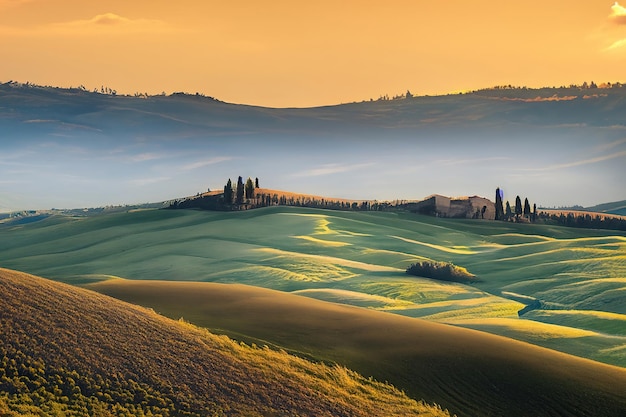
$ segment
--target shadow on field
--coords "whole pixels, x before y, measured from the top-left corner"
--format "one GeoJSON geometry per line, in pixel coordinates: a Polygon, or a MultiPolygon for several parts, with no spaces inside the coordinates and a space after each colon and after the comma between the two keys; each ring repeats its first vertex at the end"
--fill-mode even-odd
{"type": "Polygon", "coordinates": [[[610,366],[490,334],[354,307],[329,303],[281,292],[234,284],[151,281],[133,281],[116,279],[88,285],[91,289],[127,301],[155,309],[159,313],[176,319],[182,317],[193,323],[244,341],[283,347],[290,351],[319,360],[336,362],[381,381],[388,381],[414,398],[437,403],[460,416],[616,416],[626,410],[626,369],[610,366]]]}

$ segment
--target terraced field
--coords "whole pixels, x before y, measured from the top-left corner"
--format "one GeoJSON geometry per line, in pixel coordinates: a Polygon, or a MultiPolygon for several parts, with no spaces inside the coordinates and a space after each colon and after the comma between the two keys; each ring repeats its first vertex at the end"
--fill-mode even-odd
{"type": "MultiPolygon", "coordinates": [[[[229,213],[161,210],[121,213],[83,218],[51,217],[34,223],[19,225],[4,224],[0,230],[0,265],[70,283],[85,284],[118,277],[134,280],[204,281],[222,283],[238,283],[284,291],[332,302],[358,306],[486,331],[626,368],[626,236],[617,232],[468,220],[441,219],[400,213],[343,212],[287,207],[275,207],[245,212],[229,213]],[[482,280],[470,286],[408,276],[403,272],[412,261],[429,260],[452,262],[466,268],[482,280]]],[[[179,316],[185,316],[185,302],[180,302],[179,316]]]]}

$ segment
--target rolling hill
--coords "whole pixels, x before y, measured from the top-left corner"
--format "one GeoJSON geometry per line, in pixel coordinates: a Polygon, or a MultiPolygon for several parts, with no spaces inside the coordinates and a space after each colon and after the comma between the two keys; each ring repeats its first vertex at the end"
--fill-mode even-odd
{"type": "Polygon", "coordinates": [[[465,94],[413,98],[405,100],[375,101],[302,109],[291,108],[279,109],[225,103],[210,97],[180,93],[164,96],[136,97],[107,95],[80,90],[9,83],[2,83],[0,87],[2,126],[9,128],[7,137],[27,139],[33,134],[42,135],[54,134],[129,137],[139,132],[140,136],[163,137],[209,137],[270,134],[283,136],[298,135],[304,137],[314,135],[321,138],[343,132],[364,134],[368,137],[382,133],[404,135],[408,132],[423,132],[434,133],[434,128],[447,129],[441,135],[459,129],[522,125],[538,127],[575,126],[579,128],[623,125],[625,87],[608,89],[554,88],[532,89],[487,89],[465,94]]]}
{"type": "Polygon", "coordinates": [[[87,286],[112,296],[150,307],[174,318],[184,312],[186,319],[201,326],[251,342],[281,346],[299,355],[349,366],[364,375],[373,375],[376,379],[389,381],[412,397],[438,403],[459,416],[612,416],[626,408],[626,369],[606,365],[481,332],[360,308],[325,302],[287,293],[236,284],[229,284],[111,279],[87,286]]]}
{"type": "Polygon", "coordinates": [[[0,330],[0,412],[3,416],[24,415],[89,416],[133,415],[192,416],[408,416],[443,416],[449,414],[436,407],[417,403],[388,385],[380,384],[341,367],[315,364],[279,351],[241,345],[223,336],[217,336],[184,322],[167,319],[147,309],[131,305],[93,292],[6,269],[0,269],[0,330]]]}
{"type": "MultiPolygon", "coordinates": [[[[626,338],[622,330],[626,321],[623,293],[626,271],[625,254],[626,236],[617,232],[483,221],[445,219],[401,213],[343,212],[291,207],[272,207],[245,212],[206,212],[182,210],[135,211],[81,218],[52,216],[38,222],[3,228],[0,243],[0,265],[76,284],[95,282],[114,276],[137,280],[200,281],[245,284],[304,295],[314,298],[486,331],[626,368],[626,338]],[[449,261],[478,276],[482,281],[466,285],[409,276],[404,272],[408,265],[419,260],[449,261]],[[529,311],[526,306],[532,304],[541,308],[529,311]]],[[[188,303],[181,301],[181,317],[188,303]]]]}

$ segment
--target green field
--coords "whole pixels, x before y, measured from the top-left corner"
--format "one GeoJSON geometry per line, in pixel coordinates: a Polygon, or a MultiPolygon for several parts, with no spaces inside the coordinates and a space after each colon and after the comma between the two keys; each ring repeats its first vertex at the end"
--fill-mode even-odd
{"type": "MultiPolygon", "coordinates": [[[[205,281],[224,283],[239,283],[290,292],[327,301],[363,307],[486,331],[626,368],[626,236],[618,232],[484,221],[442,219],[402,213],[345,212],[286,207],[274,207],[245,212],[216,212],[151,210],[76,218],[55,216],[30,224],[0,226],[0,266],[76,284],[84,284],[114,277],[136,280],[205,281]],[[409,276],[403,273],[407,266],[419,260],[447,261],[466,268],[482,280],[471,285],[443,282],[409,276]],[[519,317],[518,312],[535,299],[542,306],[519,317]]],[[[181,316],[185,316],[185,302],[180,302],[181,316]]]]}

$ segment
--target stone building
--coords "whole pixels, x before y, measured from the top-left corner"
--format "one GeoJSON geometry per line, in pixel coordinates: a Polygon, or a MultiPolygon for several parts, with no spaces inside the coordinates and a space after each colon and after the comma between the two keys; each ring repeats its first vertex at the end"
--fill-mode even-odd
{"type": "Polygon", "coordinates": [[[407,208],[411,211],[417,213],[442,217],[459,218],[482,218],[490,220],[495,219],[495,204],[491,201],[485,198],[477,196],[452,198],[439,195],[432,195],[419,202],[409,204],[407,208]]]}

